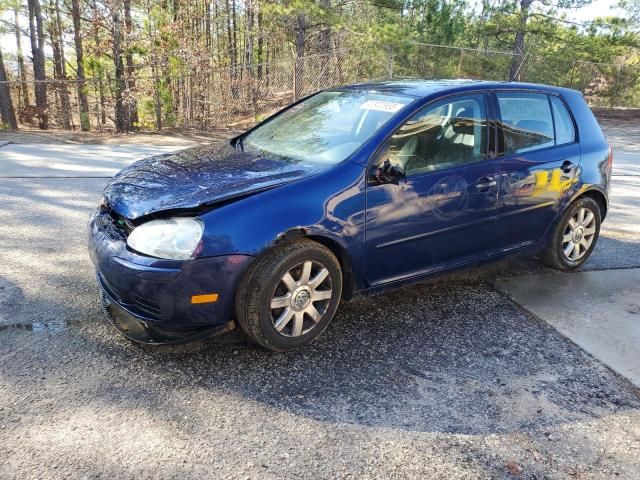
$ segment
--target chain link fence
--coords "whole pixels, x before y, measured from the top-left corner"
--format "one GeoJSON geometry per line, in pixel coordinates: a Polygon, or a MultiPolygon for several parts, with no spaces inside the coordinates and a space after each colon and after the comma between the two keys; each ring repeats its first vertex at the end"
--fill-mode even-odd
{"type": "MultiPolygon", "coordinates": [[[[45,117],[48,128],[79,130],[83,121],[93,131],[111,131],[122,125],[124,116],[130,129],[155,130],[166,128],[223,128],[250,125],[295,100],[322,89],[345,84],[384,79],[415,78],[470,78],[507,81],[513,56],[508,52],[453,47],[416,43],[399,50],[378,48],[339,51],[253,65],[210,69],[177,75],[155,76],[138,76],[117,81],[111,75],[89,78],[82,84],[74,80],[47,80],[47,107],[43,109],[34,106],[34,82],[8,81],[20,126],[38,127],[45,117]],[[85,113],[81,115],[81,92],[88,99],[85,113]]],[[[571,87],[581,91],[593,107],[640,107],[640,68],[618,64],[607,64],[525,55],[520,63],[519,73],[522,81],[571,87]]],[[[154,71],[162,71],[157,65],[154,71]]]]}

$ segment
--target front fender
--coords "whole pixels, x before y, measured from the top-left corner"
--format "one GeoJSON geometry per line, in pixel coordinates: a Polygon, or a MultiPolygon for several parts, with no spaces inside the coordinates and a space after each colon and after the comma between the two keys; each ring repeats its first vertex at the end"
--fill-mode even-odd
{"type": "Polygon", "coordinates": [[[284,238],[297,235],[324,237],[339,244],[349,255],[355,273],[362,271],[364,243],[365,197],[364,166],[349,162],[344,162],[312,177],[307,178],[222,205],[216,207],[201,216],[205,229],[199,256],[204,257],[233,254],[258,255],[284,238]]]}

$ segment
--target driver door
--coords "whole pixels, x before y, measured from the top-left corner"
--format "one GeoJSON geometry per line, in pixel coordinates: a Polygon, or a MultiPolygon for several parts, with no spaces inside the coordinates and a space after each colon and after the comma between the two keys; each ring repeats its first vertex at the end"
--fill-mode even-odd
{"type": "Polygon", "coordinates": [[[480,93],[451,97],[426,106],[402,125],[391,137],[373,159],[370,168],[366,199],[366,278],[372,287],[483,259],[487,256],[494,238],[497,193],[496,182],[499,171],[499,162],[488,155],[493,147],[494,130],[487,120],[487,104],[485,94],[480,93]]]}

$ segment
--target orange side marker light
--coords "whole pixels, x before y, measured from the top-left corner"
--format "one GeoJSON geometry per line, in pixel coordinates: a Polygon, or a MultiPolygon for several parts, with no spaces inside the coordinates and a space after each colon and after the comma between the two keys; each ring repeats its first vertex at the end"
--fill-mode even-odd
{"type": "Polygon", "coordinates": [[[211,294],[197,295],[192,296],[191,301],[192,304],[213,303],[217,301],[219,296],[216,292],[211,294]]]}

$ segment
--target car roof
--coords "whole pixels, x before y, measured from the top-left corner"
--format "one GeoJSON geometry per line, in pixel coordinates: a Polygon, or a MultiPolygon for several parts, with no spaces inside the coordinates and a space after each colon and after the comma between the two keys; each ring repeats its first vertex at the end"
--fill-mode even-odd
{"type": "Polygon", "coordinates": [[[565,88],[540,84],[502,81],[491,81],[467,79],[439,79],[435,80],[413,79],[381,81],[354,84],[340,87],[336,90],[363,91],[376,91],[413,97],[422,98],[436,94],[461,92],[469,90],[477,90],[494,89],[533,90],[559,93],[571,91],[577,91],[565,88]]]}

